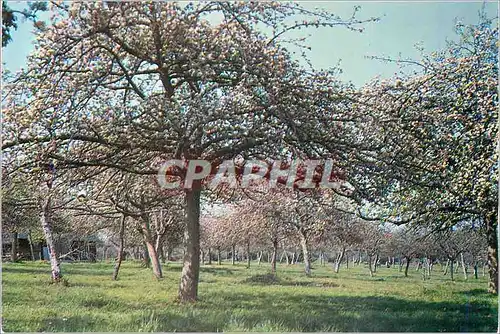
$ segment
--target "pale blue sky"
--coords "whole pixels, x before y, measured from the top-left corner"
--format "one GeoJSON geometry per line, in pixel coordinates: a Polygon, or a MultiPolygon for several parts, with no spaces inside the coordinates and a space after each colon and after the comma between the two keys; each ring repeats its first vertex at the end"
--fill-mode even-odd
{"type": "MultiPolygon", "coordinates": [[[[309,44],[312,48],[310,55],[313,65],[318,68],[326,68],[334,66],[341,60],[341,67],[343,71],[341,78],[352,82],[358,86],[379,75],[384,78],[392,76],[399,68],[394,64],[389,64],[375,60],[366,58],[366,56],[385,56],[396,58],[401,54],[403,58],[413,58],[418,59],[419,55],[414,46],[419,42],[427,51],[434,51],[444,48],[446,39],[455,37],[453,29],[456,18],[465,24],[478,22],[478,12],[481,8],[483,2],[454,2],[450,1],[420,2],[416,1],[398,2],[380,2],[370,1],[360,2],[354,1],[344,2],[332,1],[328,2],[310,1],[305,1],[301,4],[309,8],[317,7],[324,8],[343,17],[350,16],[355,5],[361,5],[358,18],[381,17],[379,22],[366,24],[364,33],[353,32],[343,28],[326,28],[314,29],[309,31],[312,35],[309,40],[309,44]]],[[[13,41],[3,51],[3,61],[9,70],[16,71],[25,65],[26,56],[33,50],[32,44],[33,38],[31,34],[32,27],[30,23],[20,23],[18,30],[13,32],[13,41]]],[[[489,2],[485,6],[489,17],[496,17],[498,10],[498,2],[489,2]]],[[[13,8],[22,8],[26,4],[18,1],[8,1],[9,5],[13,8]]]]}

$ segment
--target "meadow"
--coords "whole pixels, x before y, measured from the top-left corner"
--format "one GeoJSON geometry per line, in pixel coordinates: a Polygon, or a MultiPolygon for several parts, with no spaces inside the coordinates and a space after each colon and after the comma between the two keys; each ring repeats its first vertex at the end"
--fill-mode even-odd
{"type": "Polygon", "coordinates": [[[45,332],[120,331],[137,332],[180,331],[185,332],[216,331],[340,331],[344,332],[365,331],[423,331],[427,332],[446,331],[458,332],[467,331],[496,332],[497,326],[498,298],[486,293],[487,277],[465,279],[458,272],[454,283],[436,265],[429,280],[423,280],[421,272],[411,268],[409,278],[395,268],[380,267],[373,278],[363,265],[342,269],[337,275],[330,266],[314,266],[312,277],[304,276],[301,265],[278,265],[276,278],[269,274],[269,265],[253,263],[248,270],[244,264],[205,265],[201,268],[198,303],[183,305],[176,300],[181,268],[180,262],[163,265],[164,277],[160,282],[154,279],[150,269],[142,268],[138,262],[125,261],[117,281],[111,281],[113,263],[62,263],[62,269],[68,285],[50,285],[50,265],[43,262],[3,263],[2,274],[3,331],[45,332]]]}

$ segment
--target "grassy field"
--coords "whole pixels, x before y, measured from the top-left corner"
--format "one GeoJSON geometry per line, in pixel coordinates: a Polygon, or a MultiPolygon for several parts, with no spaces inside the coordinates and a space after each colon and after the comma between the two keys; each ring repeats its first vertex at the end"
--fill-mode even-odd
{"type": "Polygon", "coordinates": [[[192,305],[181,305],[175,300],[181,267],[177,262],[164,266],[165,279],[158,281],[153,279],[151,271],[134,262],[125,262],[118,281],[111,281],[113,263],[62,263],[62,269],[70,285],[58,286],[49,284],[50,270],[48,263],[26,263],[3,264],[3,329],[8,332],[17,331],[201,331],[385,331],[482,331],[495,332],[497,327],[497,298],[486,294],[487,278],[465,280],[457,273],[457,282],[452,282],[436,267],[430,280],[423,281],[420,273],[411,268],[411,277],[406,278],[395,268],[380,268],[372,279],[365,267],[342,268],[340,274],[335,274],[330,266],[316,266],[310,279],[304,276],[301,265],[278,265],[278,278],[273,281],[268,277],[269,264],[254,265],[248,270],[243,264],[204,265],[201,270],[199,290],[200,301],[192,305]]]}

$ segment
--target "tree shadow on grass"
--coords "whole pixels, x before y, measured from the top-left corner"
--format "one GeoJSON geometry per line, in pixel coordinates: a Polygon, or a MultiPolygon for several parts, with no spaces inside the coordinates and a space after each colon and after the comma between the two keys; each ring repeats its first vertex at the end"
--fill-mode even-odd
{"type": "Polygon", "coordinates": [[[233,275],[235,271],[239,271],[237,269],[221,268],[205,267],[201,267],[200,270],[200,272],[205,273],[209,273],[215,275],[223,275],[221,276],[233,275]]]}
{"type": "Polygon", "coordinates": [[[2,269],[3,274],[4,273],[12,273],[17,274],[15,273],[24,274],[46,274],[50,276],[51,272],[51,271],[50,267],[44,268],[23,267],[4,266],[2,269]]]}
{"type": "Polygon", "coordinates": [[[271,273],[266,274],[255,275],[248,278],[242,281],[241,284],[256,285],[271,285],[292,286],[317,287],[330,288],[339,287],[339,284],[328,282],[303,281],[296,281],[285,278],[281,278],[271,273]]]}
{"type": "MultiPolygon", "coordinates": [[[[464,291],[457,291],[453,293],[455,294],[465,295],[474,296],[489,296],[491,295],[487,292],[487,288],[483,288],[485,289],[472,289],[464,291]]],[[[493,296],[492,294],[491,296],[493,296]]]]}
{"type": "Polygon", "coordinates": [[[223,311],[222,306],[227,310],[246,308],[251,310],[239,314],[238,323],[248,329],[257,327],[262,323],[274,323],[282,330],[307,332],[312,331],[340,331],[344,332],[363,331],[396,331],[400,332],[411,331],[419,332],[452,331],[458,332],[463,330],[492,332],[496,330],[497,325],[496,308],[488,307],[477,308],[474,304],[468,309],[465,303],[414,301],[382,296],[367,297],[353,296],[336,296],[264,294],[235,294],[218,292],[217,295],[203,297],[206,308],[223,311]],[[471,309],[478,311],[472,313],[471,309]]]}
{"type": "MultiPolygon", "coordinates": [[[[101,269],[97,270],[93,267],[85,268],[79,268],[69,267],[65,268],[62,264],[61,269],[63,276],[68,275],[75,275],[98,276],[107,276],[111,277],[113,268],[108,269],[110,270],[101,269]]],[[[17,267],[10,266],[8,267],[3,267],[2,270],[5,273],[33,274],[44,274],[50,277],[51,273],[51,269],[49,265],[45,268],[21,267],[17,267]]],[[[130,274],[124,273],[120,273],[121,276],[126,276],[130,274]]]]}

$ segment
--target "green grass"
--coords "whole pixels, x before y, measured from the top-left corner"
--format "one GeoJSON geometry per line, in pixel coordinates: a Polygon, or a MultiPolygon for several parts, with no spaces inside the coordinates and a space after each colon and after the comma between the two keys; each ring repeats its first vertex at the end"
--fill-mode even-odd
{"type": "Polygon", "coordinates": [[[69,282],[68,286],[49,285],[50,269],[46,263],[26,263],[3,264],[3,330],[9,332],[80,331],[212,331],[340,331],[344,332],[361,331],[482,331],[495,332],[497,327],[497,298],[486,293],[487,283],[486,278],[464,280],[458,273],[454,283],[436,267],[430,280],[423,281],[421,273],[411,269],[411,277],[406,278],[395,268],[380,268],[372,279],[364,266],[343,269],[336,275],[330,266],[314,268],[312,277],[308,278],[303,274],[301,265],[278,265],[278,278],[272,279],[268,274],[269,264],[253,265],[249,270],[242,263],[234,266],[229,264],[202,266],[199,289],[199,303],[181,306],[176,300],[181,267],[177,262],[164,267],[164,279],[156,282],[150,270],[130,261],[124,263],[118,281],[111,281],[113,263],[62,263],[62,270],[69,282]]]}

